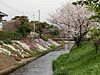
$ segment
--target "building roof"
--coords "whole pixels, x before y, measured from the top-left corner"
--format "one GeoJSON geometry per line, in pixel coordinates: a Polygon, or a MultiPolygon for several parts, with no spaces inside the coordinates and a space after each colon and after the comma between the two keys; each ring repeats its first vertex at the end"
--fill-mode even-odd
{"type": "Polygon", "coordinates": [[[0,11],[0,16],[8,16],[8,15],[0,11]]]}

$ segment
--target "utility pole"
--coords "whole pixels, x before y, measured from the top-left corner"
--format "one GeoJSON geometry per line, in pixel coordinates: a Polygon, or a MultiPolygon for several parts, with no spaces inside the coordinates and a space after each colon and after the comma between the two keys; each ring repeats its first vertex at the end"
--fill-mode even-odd
{"type": "Polygon", "coordinates": [[[33,14],[33,23],[34,33],[35,31],[35,14],[33,14]]]}
{"type": "Polygon", "coordinates": [[[40,21],[40,8],[38,11],[38,15],[39,17],[38,16],[38,21],[40,21]]]}

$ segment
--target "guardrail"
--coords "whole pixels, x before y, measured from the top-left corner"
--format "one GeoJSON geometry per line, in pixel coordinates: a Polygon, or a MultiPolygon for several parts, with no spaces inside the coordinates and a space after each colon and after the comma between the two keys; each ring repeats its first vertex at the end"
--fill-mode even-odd
{"type": "Polygon", "coordinates": [[[73,41],[73,38],[52,38],[52,40],[57,41],[73,41]]]}

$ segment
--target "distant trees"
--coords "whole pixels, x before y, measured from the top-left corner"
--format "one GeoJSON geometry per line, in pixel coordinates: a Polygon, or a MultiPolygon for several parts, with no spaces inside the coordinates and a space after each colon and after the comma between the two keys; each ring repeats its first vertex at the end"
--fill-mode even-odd
{"type": "Polygon", "coordinates": [[[66,28],[67,32],[72,32],[70,34],[73,36],[74,40],[77,45],[78,46],[79,46],[81,42],[84,37],[88,32],[93,25],[96,25],[92,23],[94,22],[90,22],[92,21],[88,19],[87,18],[91,16],[92,13],[88,11],[83,7],[79,5],[75,6],[69,3],[70,4],[66,4],[64,5],[55,12],[49,15],[49,20],[48,18],[49,22],[51,22],[52,23],[63,27],[66,28]]]}
{"type": "Polygon", "coordinates": [[[29,25],[29,20],[27,16],[15,16],[15,17],[11,19],[13,20],[19,20],[21,23],[19,27],[18,27],[16,31],[22,35],[22,37],[26,37],[31,31],[32,29],[29,25]]]}
{"type": "Polygon", "coordinates": [[[47,26],[48,26],[50,25],[45,22],[36,22],[36,29],[35,29],[38,34],[39,32],[39,34],[41,38],[44,31],[45,28],[46,30],[47,26]]]}
{"type": "Polygon", "coordinates": [[[24,22],[26,23],[23,22],[18,28],[16,31],[17,32],[21,34],[23,38],[24,37],[28,37],[26,36],[31,32],[32,28],[30,27],[29,27],[28,23],[24,22]]]}
{"type": "Polygon", "coordinates": [[[27,16],[14,16],[16,17],[12,18],[12,20],[7,22],[4,26],[3,29],[5,31],[10,32],[14,32],[19,34],[23,37],[22,38],[28,37],[27,36],[30,32],[34,30],[34,25],[33,27],[34,23],[35,22],[35,32],[37,32],[39,34],[40,38],[46,38],[47,39],[49,34],[49,36],[58,36],[59,34],[59,29],[56,27],[47,23],[48,22],[45,22],[33,21],[29,22],[29,20],[27,16]]]}
{"type": "Polygon", "coordinates": [[[30,33],[32,29],[29,24],[29,21],[27,16],[14,16],[16,17],[12,18],[13,19],[4,24],[3,29],[3,31],[10,32],[14,32],[19,34],[23,37],[25,37],[30,33]]]}
{"type": "Polygon", "coordinates": [[[59,29],[56,27],[47,23],[48,22],[36,22],[35,25],[35,30],[39,35],[42,39],[43,36],[49,35],[50,36],[59,36],[59,29]]]}
{"type": "Polygon", "coordinates": [[[12,20],[18,20],[22,23],[27,22],[28,24],[29,20],[27,16],[14,16],[16,17],[12,18],[12,20]]]}

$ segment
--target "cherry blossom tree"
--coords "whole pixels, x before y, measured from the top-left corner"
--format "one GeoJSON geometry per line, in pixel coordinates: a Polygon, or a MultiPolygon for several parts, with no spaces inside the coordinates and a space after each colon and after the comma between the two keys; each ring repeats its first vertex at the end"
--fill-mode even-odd
{"type": "Polygon", "coordinates": [[[78,46],[79,46],[81,42],[84,37],[88,32],[92,26],[96,25],[96,24],[92,22],[92,21],[88,19],[93,13],[92,13],[88,11],[87,10],[86,8],[79,5],[75,5],[68,3],[69,4],[64,4],[63,6],[59,8],[53,13],[49,14],[49,16],[48,21],[52,23],[57,25],[66,30],[67,33],[71,33],[70,34],[74,40],[77,45],[78,46]]]}

